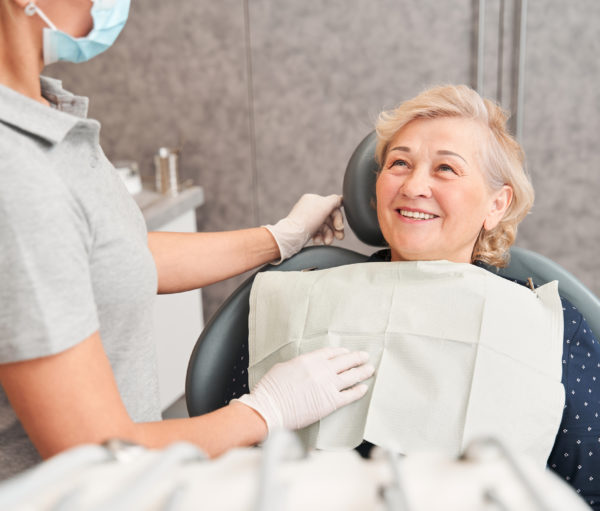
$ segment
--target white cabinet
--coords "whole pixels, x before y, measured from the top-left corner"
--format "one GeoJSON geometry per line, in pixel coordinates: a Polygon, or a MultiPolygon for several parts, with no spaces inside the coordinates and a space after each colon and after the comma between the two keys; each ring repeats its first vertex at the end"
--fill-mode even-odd
{"type": "MultiPolygon", "coordinates": [[[[188,361],[196,341],[203,327],[203,319],[201,290],[188,291],[188,292],[157,296],[155,304],[154,319],[154,338],[157,349],[161,410],[166,409],[184,395],[185,379],[188,361]]],[[[197,231],[195,209],[203,203],[202,188],[194,187],[175,197],[164,197],[158,194],[146,191],[134,197],[142,209],[149,231],[192,232],[197,231]]]]}

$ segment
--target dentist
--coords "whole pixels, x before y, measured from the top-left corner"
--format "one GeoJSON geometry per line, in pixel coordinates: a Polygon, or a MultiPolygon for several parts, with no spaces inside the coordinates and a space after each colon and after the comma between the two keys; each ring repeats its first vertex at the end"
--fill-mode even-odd
{"type": "Polygon", "coordinates": [[[44,66],[60,60],[75,62],[88,60],[111,46],[126,22],[130,0],[0,0],[0,479],[7,478],[69,447],[119,437],[150,447],[162,447],[174,441],[193,441],[213,457],[235,446],[251,445],[263,440],[271,428],[300,428],[365,395],[366,385],[360,383],[374,372],[365,354],[335,348],[308,353],[273,368],[249,394],[208,415],[185,419],[160,421],[155,355],[150,328],[155,293],[172,293],[198,288],[230,277],[270,261],[282,260],[298,251],[314,236],[327,243],[344,235],[339,196],[304,195],[286,218],[271,226],[220,233],[147,233],[142,215],[98,145],[100,123],[86,117],[88,100],[64,90],[59,81],[39,76],[44,66]]]}

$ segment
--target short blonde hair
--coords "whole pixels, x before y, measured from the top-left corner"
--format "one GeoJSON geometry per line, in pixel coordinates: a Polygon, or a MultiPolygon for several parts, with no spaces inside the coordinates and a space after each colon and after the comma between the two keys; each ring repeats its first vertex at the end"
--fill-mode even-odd
{"type": "Polygon", "coordinates": [[[445,85],[428,89],[394,109],[382,112],[376,124],[377,143],[375,156],[380,168],[384,163],[390,143],[400,129],[413,120],[452,117],[471,119],[479,123],[487,129],[486,143],[482,149],[482,171],[491,190],[499,190],[505,185],[509,185],[513,191],[512,201],[498,225],[489,231],[482,229],[473,249],[472,262],[477,260],[499,267],[507,266],[509,259],[509,249],[516,237],[517,227],[532,207],[534,199],[533,187],[524,166],[524,153],[520,145],[509,133],[506,126],[508,115],[501,107],[492,101],[481,97],[477,92],[465,85],[445,85]]]}

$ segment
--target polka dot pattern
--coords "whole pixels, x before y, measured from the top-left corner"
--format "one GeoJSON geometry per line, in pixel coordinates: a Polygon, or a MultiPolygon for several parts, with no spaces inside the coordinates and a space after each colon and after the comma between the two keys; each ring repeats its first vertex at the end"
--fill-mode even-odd
{"type": "Polygon", "coordinates": [[[555,443],[548,461],[548,467],[570,484],[595,510],[600,510],[600,343],[578,310],[567,300],[563,298],[564,330],[563,359],[563,369],[562,382],[565,388],[566,400],[561,423],[555,443]]]}

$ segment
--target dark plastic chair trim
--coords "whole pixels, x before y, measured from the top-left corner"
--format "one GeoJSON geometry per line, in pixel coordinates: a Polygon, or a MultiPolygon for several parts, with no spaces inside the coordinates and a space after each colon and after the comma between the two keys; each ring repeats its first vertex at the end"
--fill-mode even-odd
{"type": "Polygon", "coordinates": [[[375,203],[375,186],[378,169],[378,165],[374,159],[375,146],[377,141],[374,130],[362,140],[353,153],[350,159],[344,176],[343,189],[343,198],[344,210],[348,224],[352,230],[362,242],[372,246],[387,246],[378,223],[376,211],[373,207],[375,203]]]}

